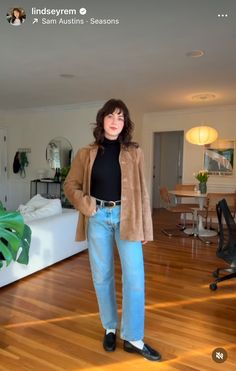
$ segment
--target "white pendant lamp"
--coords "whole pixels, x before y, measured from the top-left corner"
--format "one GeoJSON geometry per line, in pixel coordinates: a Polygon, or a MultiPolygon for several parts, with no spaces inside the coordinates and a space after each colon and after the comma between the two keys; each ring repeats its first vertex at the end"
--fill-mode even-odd
{"type": "Polygon", "coordinates": [[[187,131],[186,136],[186,140],[191,143],[197,145],[204,145],[209,144],[215,141],[218,137],[218,132],[214,128],[207,126],[197,126],[199,127],[194,127],[187,131]]]}

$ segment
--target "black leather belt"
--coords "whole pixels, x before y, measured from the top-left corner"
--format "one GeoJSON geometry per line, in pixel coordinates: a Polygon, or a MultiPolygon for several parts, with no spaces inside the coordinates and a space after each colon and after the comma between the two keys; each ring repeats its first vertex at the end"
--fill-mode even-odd
{"type": "Polygon", "coordinates": [[[118,201],[108,201],[96,199],[96,205],[100,206],[101,207],[108,207],[112,208],[116,206],[121,205],[121,201],[120,200],[118,201]]]}

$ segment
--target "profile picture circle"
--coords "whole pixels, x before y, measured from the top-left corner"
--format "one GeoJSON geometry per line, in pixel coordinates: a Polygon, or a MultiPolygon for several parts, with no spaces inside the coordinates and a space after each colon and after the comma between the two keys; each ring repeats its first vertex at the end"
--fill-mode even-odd
{"type": "Polygon", "coordinates": [[[24,9],[20,7],[13,7],[15,8],[11,8],[6,15],[7,20],[11,25],[15,26],[19,26],[23,24],[25,22],[26,18],[26,14],[24,9]]]}

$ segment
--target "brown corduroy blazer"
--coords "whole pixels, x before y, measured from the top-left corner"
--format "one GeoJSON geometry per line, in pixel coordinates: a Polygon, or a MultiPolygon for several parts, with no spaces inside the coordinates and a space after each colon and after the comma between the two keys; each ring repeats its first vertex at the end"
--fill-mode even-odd
{"type": "MultiPolygon", "coordinates": [[[[146,185],[144,174],[144,161],[142,149],[131,146],[127,148],[121,145],[119,160],[121,171],[121,207],[120,230],[121,240],[141,241],[145,240],[149,241],[153,240],[153,228],[149,196],[146,185]]],[[[77,226],[76,235],[76,240],[81,241],[86,239],[87,235],[87,227],[88,219],[96,208],[96,199],[90,195],[90,184],[92,167],[97,154],[98,146],[93,143],[79,150],[76,155],[73,161],[69,172],[64,183],[64,191],[66,196],[72,204],[80,213],[79,221],[77,226]]]]}

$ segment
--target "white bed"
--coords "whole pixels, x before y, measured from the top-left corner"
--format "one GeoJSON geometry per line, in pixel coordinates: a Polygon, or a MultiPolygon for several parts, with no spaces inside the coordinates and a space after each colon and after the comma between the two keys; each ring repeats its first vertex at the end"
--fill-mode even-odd
{"type": "Polygon", "coordinates": [[[73,209],[63,209],[62,213],[57,215],[36,220],[27,223],[30,227],[32,231],[32,235],[29,258],[29,265],[24,265],[14,262],[13,262],[7,267],[4,266],[0,272],[0,287],[2,287],[40,270],[53,264],[69,257],[87,248],[87,241],[79,242],[75,242],[75,235],[78,218],[78,212],[73,209]]]}

